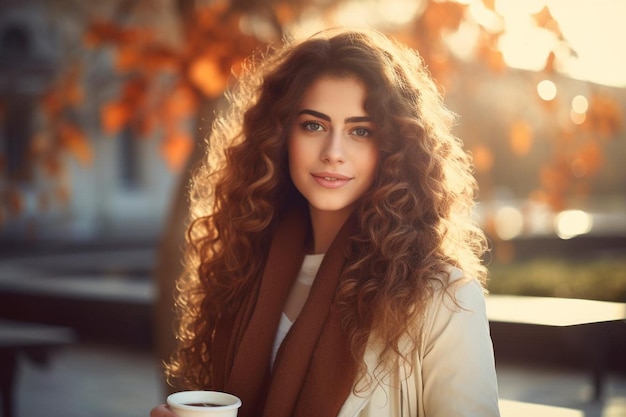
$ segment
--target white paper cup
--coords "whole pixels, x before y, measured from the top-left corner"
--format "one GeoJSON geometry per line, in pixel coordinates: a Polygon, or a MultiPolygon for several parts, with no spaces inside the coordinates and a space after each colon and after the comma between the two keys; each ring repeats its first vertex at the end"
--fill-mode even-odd
{"type": "Polygon", "coordinates": [[[242,405],[241,400],[237,397],[227,393],[215,391],[181,391],[167,396],[167,403],[172,411],[179,417],[236,417],[240,406],[242,405]],[[215,404],[213,405],[198,405],[200,404],[215,404]]]}

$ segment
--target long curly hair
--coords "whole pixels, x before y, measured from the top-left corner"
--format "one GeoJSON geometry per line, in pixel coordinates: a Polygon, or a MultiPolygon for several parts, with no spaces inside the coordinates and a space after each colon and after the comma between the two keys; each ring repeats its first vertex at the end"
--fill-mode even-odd
{"type": "Polygon", "coordinates": [[[221,314],[237,310],[243,295],[262,270],[274,227],[293,201],[302,200],[291,181],[288,169],[286,139],[300,100],[309,86],[321,76],[354,77],[364,83],[367,93],[365,109],[375,124],[380,159],[375,182],[356,208],[361,228],[352,238],[346,265],[337,294],[339,307],[354,356],[364,376],[363,352],[374,337],[381,347],[379,355],[380,371],[389,370],[397,359],[419,349],[420,323],[437,284],[446,289],[451,285],[447,278],[451,265],[485,283],[486,271],[480,260],[486,248],[484,235],[471,218],[476,189],[470,157],[452,131],[457,116],[447,110],[436,86],[417,52],[378,32],[369,30],[328,30],[298,42],[289,42],[249,59],[227,95],[229,109],[215,120],[207,145],[207,156],[193,174],[190,192],[190,212],[184,273],[177,282],[178,346],[166,369],[169,383],[189,390],[212,386],[209,346],[221,314]]]}

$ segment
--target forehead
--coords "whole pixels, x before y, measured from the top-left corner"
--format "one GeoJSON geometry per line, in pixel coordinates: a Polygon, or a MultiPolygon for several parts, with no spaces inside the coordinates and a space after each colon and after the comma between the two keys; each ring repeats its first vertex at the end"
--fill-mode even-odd
{"type": "Polygon", "coordinates": [[[340,77],[324,76],[315,80],[305,91],[304,95],[300,104],[300,110],[307,109],[321,111],[332,116],[331,114],[351,116],[357,116],[366,114],[364,107],[367,93],[364,83],[354,77],[340,77]]]}

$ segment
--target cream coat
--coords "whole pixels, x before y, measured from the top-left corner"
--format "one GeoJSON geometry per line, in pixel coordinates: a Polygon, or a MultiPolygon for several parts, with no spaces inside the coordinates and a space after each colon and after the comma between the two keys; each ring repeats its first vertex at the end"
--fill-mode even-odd
{"type": "MultiPolygon", "coordinates": [[[[497,385],[492,344],[486,315],[484,293],[478,280],[470,279],[453,286],[459,307],[454,302],[450,294],[442,290],[437,291],[427,311],[421,349],[413,356],[413,371],[407,379],[408,367],[398,366],[384,382],[377,384],[367,391],[351,395],[344,404],[338,417],[499,417],[497,385]]],[[[370,347],[365,355],[370,375],[376,363],[375,349],[370,347]]],[[[454,270],[450,279],[457,280],[462,279],[462,272],[454,270]]]]}

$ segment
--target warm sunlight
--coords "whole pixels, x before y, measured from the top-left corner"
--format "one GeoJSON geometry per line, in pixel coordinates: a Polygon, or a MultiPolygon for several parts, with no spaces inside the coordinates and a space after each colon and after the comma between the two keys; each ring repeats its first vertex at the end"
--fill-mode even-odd
{"type": "Polygon", "coordinates": [[[534,71],[542,69],[549,54],[556,46],[557,40],[553,33],[545,29],[537,28],[531,15],[539,12],[543,6],[543,2],[537,0],[520,2],[515,0],[495,0],[495,11],[504,19],[505,33],[500,37],[499,48],[503,53],[505,62],[510,66],[534,71]]]}
{"type": "Polygon", "coordinates": [[[543,100],[547,101],[551,101],[556,97],[557,93],[557,88],[553,81],[547,80],[543,80],[538,83],[537,88],[537,93],[543,100]]]}
{"type": "Polygon", "coordinates": [[[515,207],[506,206],[499,209],[496,213],[494,221],[494,225],[496,233],[500,239],[509,240],[519,236],[523,232],[524,224],[523,214],[515,207]]]}
{"type": "MultiPolygon", "coordinates": [[[[504,61],[509,67],[535,71],[543,69],[551,52],[556,56],[556,70],[574,78],[617,87],[626,87],[626,49],[615,44],[617,40],[626,39],[626,26],[622,21],[626,13],[626,0],[493,0],[493,11],[486,7],[482,0],[456,0],[468,6],[467,15],[470,19],[463,21],[457,32],[443,34],[451,48],[461,59],[469,59],[474,46],[479,42],[477,24],[490,33],[502,32],[498,40],[498,48],[502,53],[504,61]],[[545,6],[554,20],[546,22],[546,28],[537,26],[535,17],[548,18],[541,13],[545,6]],[[562,31],[565,40],[558,39],[553,29],[562,31]]],[[[344,3],[338,7],[330,23],[321,16],[313,12],[300,24],[309,29],[298,28],[299,32],[313,32],[327,25],[358,26],[372,26],[382,28],[394,28],[410,23],[413,18],[421,13],[426,5],[426,1],[404,0],[370,0],[366,2],[355,0],[344,3]]]]}
{"type": "Polygon", "coordinates": [[[589,106],[588,101],[585,96],[581,95],[576,95],[572,100],[572,110],[576,112],[577,113],[583,114],[588,111],[589,106]]]}
{"type": "Polygon", "coordinates": [[[555,220],[555,229],[558,236],[562,239],[569,239],[587,233],[592,229],[593,223],[593,219],[591,215],[581,210],[567,210],[558,214],[555,220]]]}
{"type": "Polygon", "coordinates": [[[626,87],[626,49],[619,44],[626,38],[626,26],[623,21],[626,14],[626,1],[618,0],[546,0],[552,14],[557,21],[564,35],[571,43],[578,57],[566,63],[566,72],[575,78],[583,79],[598,83],[620,87],[626,87]]]}
{"type": "Polygon", "coordinates": [[[586,114],[589,107],[588,101],[586,97],[582,95],[577,95],[572,99],[570,115],[570,118],[573,123],[579,125],[583,123],[586,119],[586,114]]]}
{"type": "Polygon", "coordinates": [[[339,8],[334,18],[336,24],[344,26],[352,26],[356,27],[369,25],[378,27],[395,26],[406,24],[411,21],[420,8],[424,8],[425,3],[412,0],[373,0],[365,4],[361,1],[357,1],[347,2],[339,8]]]}
{"type": "Polygon", "coordinates": [[[586,323],[600,322],[626,318],[626,308],[623,303],[576,299],[566,299],[543,297],[521,297],[494,294],[487,297],[487,311],[490,320],[495,321],[527,323],[549,326],[565,326],[578,325],[586,323]]]}
{"type": "MultiPolygon", "coordinates": [[[[626,27],[623,23],[623,16],[626,16],[626,1],[616,0],[494,0],[494,11],[488,9],[481,0],[456,0],[469,5],[468,14],[488,32],[496,33],[503,29],[503,34],[499,37],[498,46],[507,65],[514,68],[536,71],[544,68],[551,51],[557,59],[557,69],[574,78],[617,87],[626,87],[626,49],[616,45],[616,41],[626,39],[626,27]],[[546,5],[550,14],[556,20],[545,23],[547,28],[538,27],[533,17],[539,15],[546,5]],[[551,29],[558,27],[565,38],[565,42],[559,39],[551,29]],[[574,53],[570,55],[567,41],[574,53]]],[[[457,34],[446,37],[452,49],[462,58],[467,57],[468,45],[477,42],[476,31],[470,31],[467,25],[462,25],[457,34]]]]}

